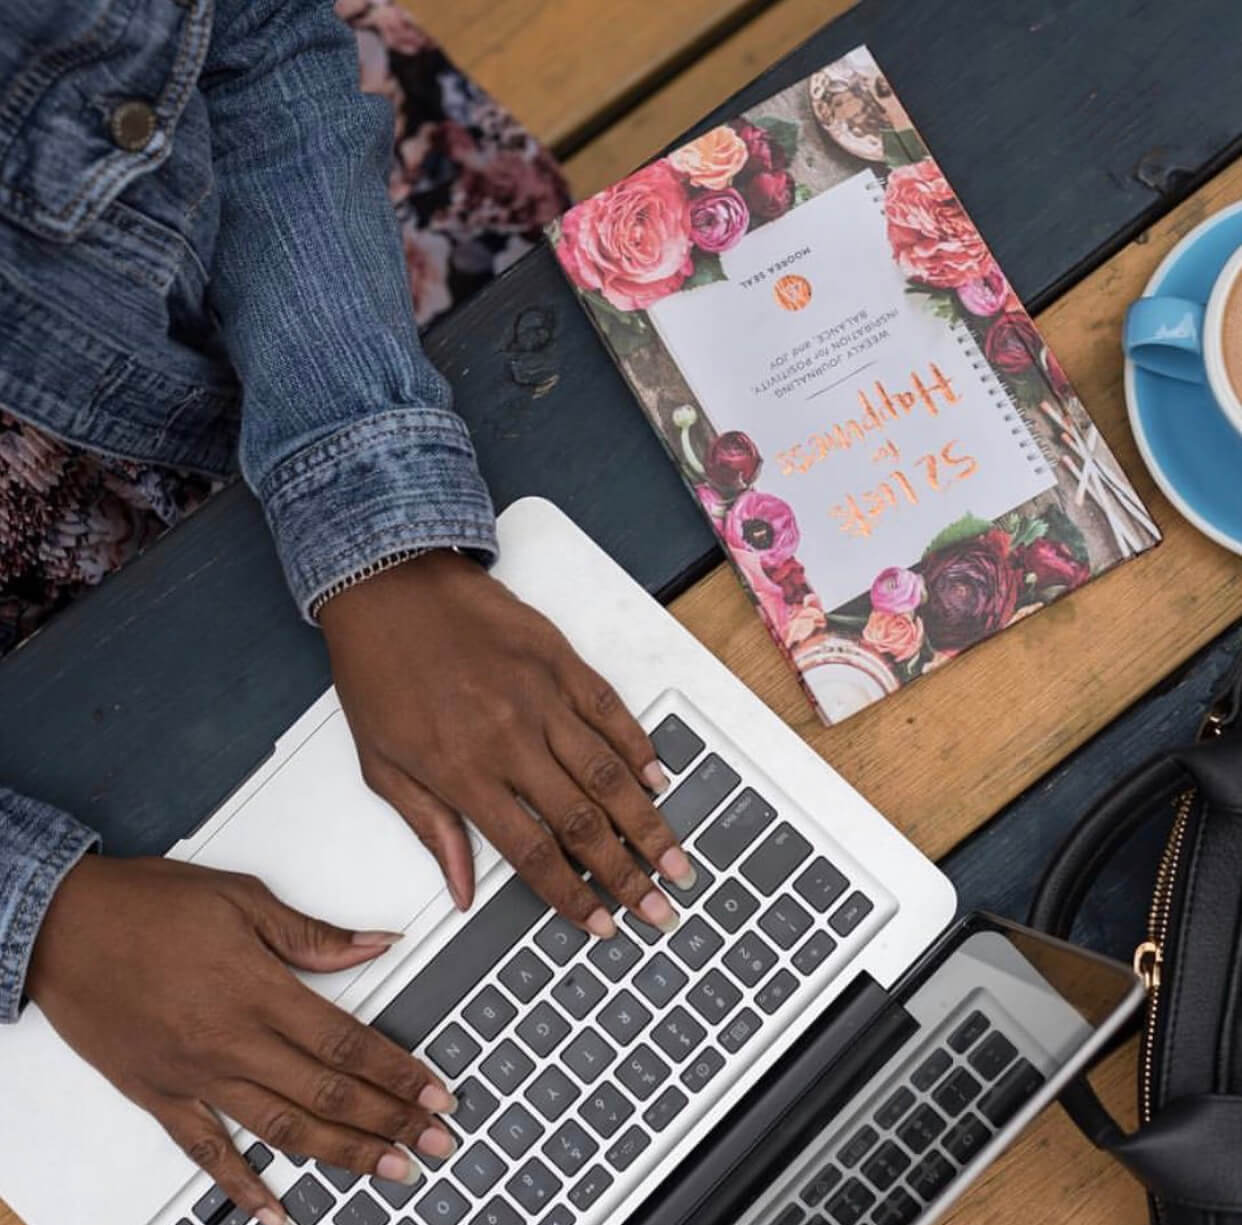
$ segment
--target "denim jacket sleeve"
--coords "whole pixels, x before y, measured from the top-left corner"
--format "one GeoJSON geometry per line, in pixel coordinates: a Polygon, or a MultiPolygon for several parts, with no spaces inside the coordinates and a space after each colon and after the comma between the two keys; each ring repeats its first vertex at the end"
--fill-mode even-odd
{"type": "Polygon", "coordinates": [[[16,1021],[22,1001],[26,974],[33,945],[54,892],[65,875],[87,851],[99,848],[99,836],[60,810],[0,787],[0,1024],[16,1021]]]}
{"type": "Polygon", "coordinates": [[[494,514],[465,425],[452,410],[450,389],[422,353],[412,310],[400,236],[386,189],[394,128],[389,102],[360,92],[355,40],[327,0],[217,0],[212,42],[199,84],[208,102],[221,215],[212,278],[212,303],[243,388],[241,470],[262,502],[293,592],[304,615],[319,594],[341,580],[405,549],[453,545],[492,559],[496,550],[494,514]]]}

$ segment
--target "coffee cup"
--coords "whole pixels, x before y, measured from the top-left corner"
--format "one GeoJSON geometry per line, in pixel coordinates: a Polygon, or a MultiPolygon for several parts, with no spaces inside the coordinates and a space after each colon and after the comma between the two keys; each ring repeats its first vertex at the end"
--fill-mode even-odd
{"type": "Polygon", "coordinates": [[[1242,247],[1233,254],[1215,280],[1206,303],[1175,296],[1156,295],[1140,298],[1128,308],[1123,333],[1123,346],[1127,356],[1145,370],[1174,379],[1207,384],[1220,408],[1236,429],[1242,432],[1242,247]]]}

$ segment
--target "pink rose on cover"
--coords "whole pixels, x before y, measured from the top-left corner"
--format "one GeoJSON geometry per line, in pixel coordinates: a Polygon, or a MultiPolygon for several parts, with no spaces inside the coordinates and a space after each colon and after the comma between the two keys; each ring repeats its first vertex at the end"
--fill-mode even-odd
{"type": "Polygon", "coordinates": [[[922,648],[924,640],[924,629],[921,620],[906,615],[873,610],[862,632],[862,641],[874,649],[890,656],[897,662],[904,662],[916,656],[922,648]]]}
{"type": "Polygon", "coordinates": [[[1027,369],[1035,363],[1037,353],[1044,345],[1033,323],[1024,311],[1009,311],[997,317],[990,326],[984,340],[984,355],[995,368],[1006,373],[1017,373],[1027,369]]]}
{"type": "Polygon", "coordinates": [[[741,431],[728,431],[713,439],[709,447],[703,468],[708,479],[722,494],[733,496],[752,485],[761,467],[762,460],[757,448],[748,435],[741,431]]]}
{"type": "Polygon", "coordinates": [[[928,158],[919,162],[894,168],[889,175],[884,205],[888,226],[888,236],[895,260],[908,277],[933,287],[954,289],[983,277],[992,261],[985,243],[934,161],[928,158]]]}
{"type": "Polygon", "coordinates": [[[676,171],[683,175],[695,186],[713,190],[721,190],[728,187],[747,162],[749,154],[745,141],[730,127],[723,125],[711,130],[669,155],[668,160],[676,171]]]}
{"type": "Polygon", "coordinates": [[[734,553],[754,553],[763,567],[770,569],[789,559],[797,549],[800,534],[792,509],[782,499],[754,489],[742,493],[732,505],[725,523],[725,540],[734,553]]]}
{"type": "Polygon", "coordinates": [[[1062,542],[1041,538],[1024,547],[1020,555],[1020,563],[1025,572],[1034,575],[1036,587],[1062,586],[1071,590],[1085,583],[1091,576],[1090,567],[1076,558],[1069,548],[1062,542]]]}
{"type": "Polygon", "coordinates": [[[582,290],[597,290],[615,308],[622,311],[644,310],[680,287],[693,270],[688,198],[681,180],[665,160],[660,160],[570,210],[564,217],[561,237],[554,249],[569,278],[582,290]]]}
{"type": "MultiPolygon", "coordinates": [[[[785,600],[781,590],[768,576],[758,555],[744,547],[733,547],[730,543],[730,555],[770,625],[777,632],[783,634],[793,610],[785,600]]],[[[726,541],[728,533],[726,524],[726,541]]]]}
{"type": "Polygon", "coordinates": [[[902,615],[912,613],[926,599],[926,585],[921,575],[908,569],[894,566],[883,569],[874,581],[870,593],[870,599],[873,610],[888,614],[902,615]]]}
{"type": "Polygon", "coordinates": [[[747,180],[742,189],[752,214],[764,220],[773,220],[785,214],[793,205],[795,185],[791,176],[785,171],[761,171],[747,180]]]}
{"type": "Polygon", "coordinates": [[[732,125],[747,147],[749,158],[746,169],[750,172],[784,170],[786,166],[786,158],[782,148],[772,142],[769,132],[764,128],[744,120],[738,120],[732,125]]]}
{"type": "Polygon", "coordinates": [[[980,317],[990,317],[1000,311],[1005,305],[1010,292],[1008,284],[998,265],[993,260],[982,276],[957,287],[957,295],[963,306],[973,314],[980,317]]]}
{"type": "Polygon", "coordinates": [[[690,210],[690,224],[692,237],[696,246],[709,253],[724,253],[738,244],[747,231],[750,221],[749,208],[737,189],[730,188],[722,191],[705,193],[692,200],[690,210]]]}
{"type": "Polygon", "coordinates": [[[779,587],[786,603],[793,605],[801,605],[808,597],[816,599],[807,581],[804,567],[795,558],[791,557],[773,567],[765,567],[765,572],[771,581],[779,587]]]}

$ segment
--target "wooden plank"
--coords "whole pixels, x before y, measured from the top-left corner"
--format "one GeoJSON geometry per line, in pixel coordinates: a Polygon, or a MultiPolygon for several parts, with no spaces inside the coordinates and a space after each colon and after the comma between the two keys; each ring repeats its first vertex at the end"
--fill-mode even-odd
{"type": "MultiPolygon", "coordinates": [[[[401,0],[419,23],[440,42],[453,60],[510,109],[544,142],[559,150],[569,150],[694,59],[768,5],[768,0],[612,0],[605,6],[585,0],[454,0],[450,5],[434,0],[401,0]]],[[[808,25],[807,32],[823,22],[827,17],[808,25]]]]}

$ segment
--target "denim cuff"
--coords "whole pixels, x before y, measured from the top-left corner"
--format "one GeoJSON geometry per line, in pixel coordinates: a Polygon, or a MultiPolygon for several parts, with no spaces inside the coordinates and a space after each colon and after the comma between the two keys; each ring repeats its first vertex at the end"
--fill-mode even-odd
{"type": "Polygon", "coordinates": [[[389,410],[354,423],[296,452],[277,466],[257,488],[293,595],[304,618],[310,621],[310,609],[320,594],[401,550],[452,547],[468,550],[490,565],[498,553],[494,511],[465,424],[451,411],[415,407],[389,410]]]}
{"type": "Polygon", "coordinates": [[[99,835],[57,808],[0,788],[0,1024],[17,1021],[24,999],[24,982],[35,941],[57,886],[85,853],[100,846],[99,835]]]}

